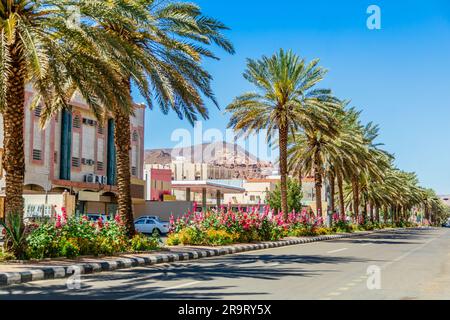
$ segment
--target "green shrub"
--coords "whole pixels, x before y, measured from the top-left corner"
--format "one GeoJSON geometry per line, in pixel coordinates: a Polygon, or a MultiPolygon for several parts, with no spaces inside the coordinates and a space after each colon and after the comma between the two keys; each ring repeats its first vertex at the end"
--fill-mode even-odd
{"type": "Polygon", "coordinates": [[[159,247],[159,240],[158,238],[150,237],[140,234],[139,234],[135,236],[130,241],[131,250],[134,252],[139,252],[157,250],[159,247]]]}
{"type": "Polygon", "coordinates": [[[12,260],[15,260],[16,258],[13,253],[7,252],[2,248],[0,248],[0,262],[12,260]]]}
{"type": "Polygon", "coordinates": [[[206,232],[205,244],[211,245],[214,246],[220,246],[232,244],[235,240],[235,235],[231,234],[224,230],[215,230],[211,229],[206,232]]]}

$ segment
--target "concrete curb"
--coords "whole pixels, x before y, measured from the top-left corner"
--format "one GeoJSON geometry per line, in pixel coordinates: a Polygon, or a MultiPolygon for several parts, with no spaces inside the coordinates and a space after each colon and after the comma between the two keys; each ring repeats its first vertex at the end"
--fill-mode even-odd
{"type": "Polygon", "coordinates": [[[271,242],[263,242],[254,244],[236,245],[225,247],[200,250],[181,253],[176,253],[162,254],[146,257],[120,258],[109,261],[102,261],[91,263],[85,263],[68,266],[43,267],[39,269],[34,268],[26,271],[0,273],[0,287],[5,286],[36,281],[66,278],[76,274],[90,274],[100,272],[111,271],[136,267],[153,265],[172,262],[193,260],[210,257],[226,255],[244,252],[296,245],[309,243],[361,236],[384,232],[393,231],[406,230],[399,228],[394,229],[387,229],[372,231],[368,231],[345,234],[340,234],[283,240],[271,242]]]}

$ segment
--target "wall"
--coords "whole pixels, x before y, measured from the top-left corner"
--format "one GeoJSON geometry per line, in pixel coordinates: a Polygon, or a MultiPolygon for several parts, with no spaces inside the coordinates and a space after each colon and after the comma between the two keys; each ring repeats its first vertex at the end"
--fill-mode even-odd
{"type": "Polygon", "coordinates": [[[172,187],[171,183],[172,181],[172,174],[171,170],[167,169],[154,169],[147,166],[144,171],[145,187],[145,200],[150,201],[159,201],[162,194],[170,194],[172,187]]]}
{"type": "Polygon", "coordinates": [[[155,215],[161,217],[162,220],[169,221],[171,214],[173,214],[175,218],[180,216],[186,213],[190,210],[193,211],[193,202],[180,201],[168,202],[156,202],[148,201],[142,205],[134,205],[134,214],[135,218],[145,215],[155,215]]]}

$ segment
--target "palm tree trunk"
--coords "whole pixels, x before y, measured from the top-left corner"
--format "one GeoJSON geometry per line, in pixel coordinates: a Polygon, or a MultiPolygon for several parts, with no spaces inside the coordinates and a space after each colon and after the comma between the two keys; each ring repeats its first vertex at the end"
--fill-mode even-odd
{"type": "Polygon", "coordinates": [[[319,156],[319,152],[316,152],[314,158],[314,175],[315,183],[316,203],[317,215],[321,217],[323,213],[322,208],[322,182],[323,184],[322,178],[320,162],[319,156]]]}
{"type": "Polygon", "coordinates": [[[285,220],[287,220],[288,216],[287,190],[287,151],[288,129],[286,126],[280,126],[279,131],[279,150],[280,156],[279,160],[280,164],[280,169],[281,181],[280,185],[281,193],[281,207],[285,220]]]}
{"type": "Polygon", "coordinates": [[[300,189],[302,189],[302,169],[299,169],[298,176],[298,181],[300,189]]]}
{"type": "Polygon", "coordinates": [[[375,218],[374,217],[374,210],[373,205],[369,200],[369,208],[370,220],[373,224],[375,218]]]}
{"type": "Polygon", "coordinates": [[[24,207],[23,190],[25,171],[24,139],[25,99],[25,62],[20,56],[21,54],[16,43],[9,47],[11,63],[11,67],[9,71],[6,96],[6,105],[3,111],[4,148],[3,167],[6,173],[5,178],[5,210],[6,214],[19,214],[23,218],[24,207]]]}
{"type": "Polygon", "coordinates": [[[334,174],[330,174],[330,184],[331,202],[330,206],[332,214],[336,213],[335,212],[335,195],[336,191],[335,184],[335,179],[336,181],[334,174]]]}
{"type": "Polygon", "coordinates": [[[340,214],[342,219],[345,219],[346,214],[345,211],[344,195],[343,186],[343,180],[341,175],[339,174],[338,173],[337,180],[339,196],[340,214]]]}
{"type": "MultiPolygon", "coordinates": [[[[116,148],[117,176],[118,200],[118,212],[125,224],[127,236],[131,239],[135,234],[134,220],[131,193],[130,155],[131,145],[130,141],[131,137],[130,120],[130,115],[117,105],[114,109],[114,116],[116,124],[114,127],[115,144],[116,148]]],[[[130,88],[130,80],[125,80],[123,84],[130,88]]]]}
{"type": "Polygon", "coordinates": [[[352,181],[353,202],[353,209],[356,220],[359,222],[359,204],[360,206],[359,199],[359,184],[356,178],[353,178],[352,181]]]}

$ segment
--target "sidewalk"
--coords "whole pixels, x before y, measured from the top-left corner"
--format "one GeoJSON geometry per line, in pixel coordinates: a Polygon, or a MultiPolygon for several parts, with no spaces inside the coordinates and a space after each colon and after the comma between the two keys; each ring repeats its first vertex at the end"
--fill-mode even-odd
{"type": "Polygon", "coordinates": [[[287,238],[280,241],[255,243],[249,244],[240,244],[218,247],[180,246],[176,247],[172,247],[150,253],[136,254],[125,254],[118,256],[106,257],[81,257],[77,259],[51,259],[33,262],[17,263],[0,263],[0,286],[9,285],[42,280],[64,278],[71,276],[76,272],[83,274],[89,274],[97,272],[111,271],[121,269],[180,261],[193,260],[203,258],[278,247],[344,238],[373,234],[373,233],[394,231],[402,229],[385,229],[376,231],[364,232],[357,232],[349,234],[339,234],[313,237],[295,238],[287,238]]]}

